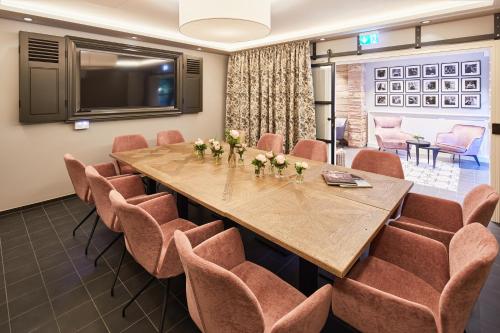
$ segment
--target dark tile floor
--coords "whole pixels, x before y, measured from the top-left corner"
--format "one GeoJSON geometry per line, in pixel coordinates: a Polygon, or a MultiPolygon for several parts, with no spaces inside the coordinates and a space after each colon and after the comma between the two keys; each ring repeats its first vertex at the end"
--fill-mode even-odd
{"type": "MultiPolygon", "coordinates": [[[[92,259],[115,236],[102,225],[98,225],[89,256],[84,256],[84,246],[92,224],[90,221],[79,230],[75,239],[71,233],[74,226],[88,212],[88,208],[75,197],[6,215],[0,216],[0,332],[139,332],[144,333],[157,331],[160,316],[161,286],[157,283],[150,287],[128,310],[126,318],[121,317],[121,306],[148,280],[148,274],[127,255],[114,296],[110,296],[109,289],[120,254],[122,244],[116,244],[103,258],[95,268],[92,259]]],[[[467,332],[500,332],[500,259],[497,259],[485,288],[471,318],[467,332]]],[[[297,285],[298,259],[292,255],[285,255],[273,250],[255,238],[250,232],[242,231],[248,258],[271,270],[293,285],[297,285]]],[[[168,308],[166,332],[198,332],[187,312],[183,277],[178,277],[173,282],[168,308]]],[[[331,315],[323,332],[353,332],[331,315]]],[[[208,212],[190,206],[190,217],[194,222],[202,223],[213,219],[208,212]]],[[[500,240],[500,227],[491,223],[490,228],[500,240]]],[[[329,282],[320,276],[320,285],[329,282]]]]}

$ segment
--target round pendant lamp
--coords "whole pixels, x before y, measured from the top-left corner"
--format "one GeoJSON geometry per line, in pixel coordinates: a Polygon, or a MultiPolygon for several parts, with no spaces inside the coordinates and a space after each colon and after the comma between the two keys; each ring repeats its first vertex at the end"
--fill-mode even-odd
{"type": "Polygon", "coordinates": [[[270,33],[271,27],[271,0],[179,0],[179,28],[181,33],[190,37],[203,40],[221,42],[242,42],[266,37],[270,33]]]}

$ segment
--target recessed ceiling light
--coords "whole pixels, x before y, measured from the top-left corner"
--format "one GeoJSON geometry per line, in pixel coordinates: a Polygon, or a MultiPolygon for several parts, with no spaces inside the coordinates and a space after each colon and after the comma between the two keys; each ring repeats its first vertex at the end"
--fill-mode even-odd
{"type": "Polygon", "coordinates": [[[198,47],[197,50],[200,51],[203,49],[200,47],[198,47]]]}
{"type": "Polygon", "coordinates": [[[24,21],[31,22],[33,21],[33,19],[29,17],[25,17],[24,20],[24,21]]]}
{"type": "Polygon", "coordinates": [[[325,41],[327,39],[323,38],[318,39],[321,41],[325,41]]]}
{"type": "Polygon", "coordinates": [[[137,40],[139,38],[135,36],[130,37],[135,40],[137,40]]]}
{"type": "Polygon", "coordinates": [[[425,20],[420,23],[422,24],[428,24],[432,22],[429,20],[425,20]]]}

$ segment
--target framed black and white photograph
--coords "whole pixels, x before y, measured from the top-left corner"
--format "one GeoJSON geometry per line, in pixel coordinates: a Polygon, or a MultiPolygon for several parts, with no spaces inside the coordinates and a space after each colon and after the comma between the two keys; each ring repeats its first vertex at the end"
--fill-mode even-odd
{"type": "Polygon", "coordinates": [[[457,94],[445,94],[441,95],[441,107],[444,108],[458,108],[459,106],[459,95],[457,94]]]}
{"type": "Polygon", "coordinates": [[[441,92],[459,92],[459,80],[458,78],[455,78],[451,79],[441,79],[441,92]]]}
{"type": "Polygon", "coordinates": [[[480,92],[481,90],[481,78],[478,77],[474,78],[470,77],[472,78],[462,78],[461,81],[461,91],[464,92],[480,92]]]}
{"type": "Polygon", "coordinates": [[[397,92],[403,93],[404,91],[404,81],[399,81],[399,80],[397,81],[390,81],[389,85],[389,89],[391,93],[399,93],[397,92]]]}
{"type": "Polygon", "coordinates": [[[388,78],[388,69],[387,67],[384,67],[380,68],[376,68],[375,71],[375,80],[387,80],[388,78]]]}
{"type": "Polygon", "coordinates": [[[441,76],[444,77],[454,77],[459,76],[459,63],[457,62],[453,63],[445,63],[441,64],[441,76]]]}
{"type": "Polygon", "coordinates": [[[389,70],[389,75],[391,79],[400,79],[404,78],[404,68],[401,66],[397,66],[399,67],[391,67],[389,70]]]}
{"type": "Polygon", "coordinates": [[[405,103],[406,107],[420,107],[421,105],[421,95],[415,94],[417,95],[411,94],[406,94],[405,97],[405,103]]]}
{"type": "Polygon", "coordinates": [[[375,94],[375,106],[387,106],[388,104],[388,95],[386,94],[375,94]]]}
{"type": "Polygon", "coordinates": [[[420,70],[420,65],[414,65],[410,66],[406,66],[405,69],[406,73],[405,74],[405,78],[408,79],[416,78],[420,78],[421,75],[420,70]]]}
{"type": "Polygon", "coordinates": [[[375,92],[378,93],[387,93],[388,91],[388,82],[386,81],[376,81],[375,84],[375,92]]]}
{"type": "Polygon", "coordinates": [[[437,94],[424,94],[423,97],[422,102],[422,106],[425,107],[432,107],[436,108],[439,107],[439,95],[437,94]]]}
{"type": "Polygon", "coordinates": [[[423,80],[422,81],[422,88],[423,92],[439,92],[439,80],[437,79],[425,79],[423,80]]]}
{"type": "Polygon", "coordinates": [[[481,108],[481,95],[479,94],[462,94],[461,97],[461,107],[464,108],[472,108],[477,109],[481,108]]]}
{"type": "Polygon", "coordinates": [[[408,80],[406,81],[405,82],[405,91],[408,93],[418,93],[421,91],[420,82],[422,81],[418,80],[408,80]]]}
{"type": "Polygon", "coordinates": [[[439,65],[437,64],[430,64],[426,65],[422,65],[422,77],[425,78],[435,78],[439,76],[439,65]]]}
{"type": "Polygon", "coordinates": [[[396,94],[398,95],[390,95],[389,98],[389,105],[392,106],[396,106],[400,107],[404,106],[403,96],[405,96],[401,94],[396,94]]]}
{"type": "Polygon", "coordinates": [[[462,62],[461,65],[461,72],[462,76],[474,76],[481,75],[481,63],[478,59],[478,61],[474,61],[462,62]]]}

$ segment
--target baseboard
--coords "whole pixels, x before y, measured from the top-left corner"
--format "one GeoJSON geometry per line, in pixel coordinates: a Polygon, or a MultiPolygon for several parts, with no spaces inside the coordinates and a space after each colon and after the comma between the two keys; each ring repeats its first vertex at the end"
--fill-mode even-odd
{"type": "Polygon", "coordinates": [[[71,195],[67,195],[47,200],[27,205],[2,211],[0,211],[0,216],[6,215],[23,210],[36,207],[57,201],[70,198],[76,196],[76,194],[69,194],[71,195]]]}

